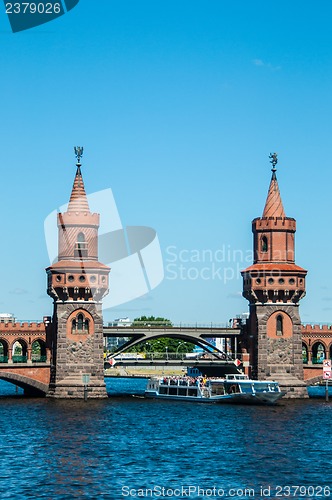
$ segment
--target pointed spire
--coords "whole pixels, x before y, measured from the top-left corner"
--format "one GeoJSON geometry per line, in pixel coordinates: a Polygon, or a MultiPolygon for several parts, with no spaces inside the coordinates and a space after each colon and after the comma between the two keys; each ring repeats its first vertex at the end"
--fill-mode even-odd
{"type": "Polygon", "coordinates": [[[272,164],[272,176],[268,192],[267,198],[262,217],[286,217],[281,198],[277,179],[276,175],[277,153],[271,153],[269,157],[272,164]]]}
{"type": "Polygon", "coordinates": [[[75,154],[77,158],[77,164],[76,162],[77,169],[70,198],[67,211],[70,212],[90,212],[89,206],[85,189],[82,175],[81,170],[81,158],[83,154],[83,147],[74,147],[75,154]]]}

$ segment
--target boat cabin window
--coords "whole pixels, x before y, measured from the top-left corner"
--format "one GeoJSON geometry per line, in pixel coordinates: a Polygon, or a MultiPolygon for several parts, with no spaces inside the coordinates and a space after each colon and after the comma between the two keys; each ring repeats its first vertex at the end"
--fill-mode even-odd
{"type": "Polygon", "coordinates": [[[225,393],[225,387],[223,383],[211,383],[211,394],[214,395],[224,395],[225,393]]]}
{"type": "Polygon", "coordinates": [[[254,388],[255,392],[279,392],[278,389],[278,385],[277,383],[265,382],[255,382],[254,384],[254,388]]]}
{"type": "Polygon", "coordinates": [[[233,384],[229,385],[227,392],[229,394],[233,394],[242,392],[241,391],[239,385],[240,384],[233,384]]]}

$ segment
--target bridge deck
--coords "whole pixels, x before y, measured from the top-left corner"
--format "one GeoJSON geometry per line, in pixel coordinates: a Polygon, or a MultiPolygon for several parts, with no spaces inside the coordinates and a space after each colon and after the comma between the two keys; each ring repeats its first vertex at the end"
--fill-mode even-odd
{"type": "Polygon", "coordinates": [[[215,327],[194,327],[184,327],[180,326],[166,327],[120,327],[104,326],[103,331],[105,337],[116,337],[123,336],[127,337],[144,334],[173,337],[172,336],[186,335],[191,336],[189,335],[208,337],[223,337],[227,338],[239,336],[241,334],[241,330],[237,328],[215,327]]]}

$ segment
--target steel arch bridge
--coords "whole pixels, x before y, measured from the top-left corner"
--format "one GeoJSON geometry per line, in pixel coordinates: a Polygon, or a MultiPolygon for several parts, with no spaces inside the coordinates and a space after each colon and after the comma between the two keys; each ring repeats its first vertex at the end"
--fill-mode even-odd
{"type": "Polygon", "coordinates": [[[176,325],[170,326],[155,326],[150,324],[136,327],[126,327],[110,326],[104,327],[104,337],[110,338],[114,337],[130,338],[110,356],[114,357],[142,342],[147,342],[150,340],[163,337],[172,338],[192,343],[211,353],[217,358],[226,354],[215,346],[211,341],[211,338],[224,338],[231,339],[232,351],[235,355],[238,350],[238,339],[241,334],[241,328],[232,328],[213,326],[214,325],[204,326],[199,325],[189,326],[176,325]]]}

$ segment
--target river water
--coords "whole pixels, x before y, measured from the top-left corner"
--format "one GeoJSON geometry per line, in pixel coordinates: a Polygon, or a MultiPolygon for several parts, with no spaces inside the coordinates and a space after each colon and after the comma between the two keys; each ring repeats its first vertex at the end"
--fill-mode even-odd
{"type": "Polygon", "coordinates": [[[106,379],[110,398],[102,401],[56,401],[45,399],[26,399],[16,394],[13,386],[0,381],[1,452],[0,457],[0,499],[71,499],[178,498],[182,499],[229,498],[332,498],[332,403],[326,403],[322,400],[282,401],[275,407],[256,407],[146,400],[141,396],[147,381],[139,379],[106,379]]]}

